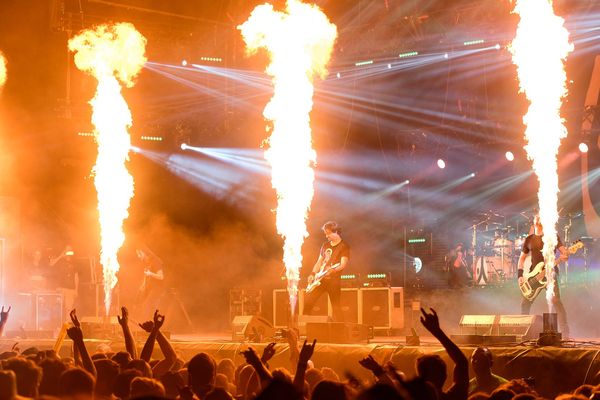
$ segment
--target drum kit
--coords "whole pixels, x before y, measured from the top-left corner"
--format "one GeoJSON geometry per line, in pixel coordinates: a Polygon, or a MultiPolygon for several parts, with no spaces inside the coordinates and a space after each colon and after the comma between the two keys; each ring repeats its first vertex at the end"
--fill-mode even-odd
{"type": "Polygon", "coordinates": [[[506,223],[507,217],[493,211],[489,211],[484,213],[480,213],[472,226],[472,238],[473,260],[472,270],[475,285],[499,285],[509,280],[515,279],[517,275],[517,264],[525,238],[529,233],[530,225],[530,218],[521,213],[522,221],[517,220],[513,226],[506,223]]]}
{"type": "MultiPolygon", "coordinates": [[[[501,285],[508,281],[517,279],[517,267],[523,245],[527,236],[533,233],[533,217],[537,211],[522,212],[509,217],[494,211],[479,213],[470,228],[472,234],[471,253],[473,257],[471,268],[474,285],[481,286],[492,285],[501,285]]],[[[575,219],[583,217],[581,212],[561,214],[562,208],[559,212],[559,219],[562,229],[558,231],[562,236],[563,243],[571,243],[573,239],[571,233],[571,228],[575,219]]],[[[587,273],[589,265],[587,246],[583,251],[584,269],[587,273]]],[[[587,244],[600,240],[600,238],[584,237],[577,238],[587,244]]],[[[568,281],[569,271],[568,260],[564,268],[564,279],[568,281]]],[[[525,268],[529,265],[531,261],[525,260],[525,268]]]]}

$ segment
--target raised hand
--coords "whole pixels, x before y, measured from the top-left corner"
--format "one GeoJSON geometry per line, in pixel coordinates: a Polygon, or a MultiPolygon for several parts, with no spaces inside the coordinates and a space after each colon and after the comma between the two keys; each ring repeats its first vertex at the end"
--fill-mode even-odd
{"type": "Polygon", "coordinates": [[[276,343],[269,343],[264,349],[261,358],[262,363],[267,363],[275,354],[276,353],[275,348],[276,343]]]}
{"type": "Polygon", "coordinates": [[[124,326],[128,325],[128,318],[129,316],[128,311],[126,307],[121,307],[121,310],[122,316],[117,316],[118,323],[122,326],[124,326]]]}
{"type": "Polygon", "coordinates": [[[153,320],[154,326],[155,329],[158,330],[161,328],[164,323],[165,317],[164,315],[159,314],[159,310],[156,310],[154,314],[153,320]]]}
{"type": "Polygon", "coordinates": [[[67,336],[75,342],[79,341],[83,341],[83,333],[80,327],[78,326],[74,326],[67,329],[67,336]]]}
{"type": "Polygon", "coordinates": [[[154,322],[152,321],[145,321],[145,322],[138,324],[142,329],[148,333],[152,332],[152,331],[154,328],[154,322]]]}
{"type": "Polygon", "coordinates": [[[370,355],[359,361],[359,364],[366,369],[372,372],[375,376],[379,376],[385,372],[383,367],[370,355]]]}
{"type": "Polygon", "coordinates": [[[7,321],[9,316],[9,313],[11,309],[11,307],[10,305],[6,311],[4,310],[4,306],[2,306],[0,313],[0,325],[4,325],[7,321]]]}
{"type": "Polygon", "coordinates": [[[74,326],[80,328],[81,326],[76,314],[76,309],[72,309],[69,314],[72,322],[74,326]]]}
{"type": "Polygon", "coordinates": [[[297,331],[293,328],[285,330],[284,331],[283,333],[289,345],[294,347],[297,348],[298,336],[298,335],[297,331]]]}
{"type": "Polygon", "coordinates": [[[244,357],[249,365],[255,366],[263,364],[259,358],[258,355],[255,350],[251,347],[250,346],[247,350],[239,352],[244,356],[244,357]]]}
{"type": "Polygon", "coordinates": [[[315,338],[311,346],[311,344],[307,344],[307,340],[304,341],[302,348],[300,351],[298,364],[306,364],[311,358],[314,352],[314,349],[317,341],[315,338]]]}
{"type": "Polygon", "coordinates": [[[426,312],[422,307],[421,310],[422,316],[419,318],[422,324],[429,332],[433,333],[440,332],[441,329],[439,323],[439,319],[435,310],[430,307],[430,313],[426,312]]]}

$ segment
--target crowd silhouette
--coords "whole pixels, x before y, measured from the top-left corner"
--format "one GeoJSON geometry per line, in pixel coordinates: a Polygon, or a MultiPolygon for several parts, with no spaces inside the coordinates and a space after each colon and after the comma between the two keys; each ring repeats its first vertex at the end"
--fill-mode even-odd
{"type": "MultiPolygon", "coordinates": [[[[469,380],[469,361],[460,349],[442,330],[436,310],[421,310],[421,324],[441,343],[453,364],[453,373],[448,382],[446,362],[438,355],[424,354],[417,359],[415,367],[417,376],[409,379],[391,363],[381,364],[371,354],[358,362],[370,373],[371,379],[365,381],[349,374],[342,378],[332,369],[324,365],[315,365],[311,359],[318,344],[316,340],[303,342],[300,346],[296,332],[291,330],[285,332],[290,352],[290,368],[270,368],[269,362],[276,353],[276,347],[286,344],[269,343],[260,354],[250,346],[240,352],[245,362],[237,366],[230,358],[216,360],[208,353],[200,353],[187,360],[181,359],[166,336],[161,331],[166,317],[156,310],[152,319],[138,325],[148,334],[140,354],[131,330],[128,311],[124,306],[117,320],[122,329],[126,351],[113,352],[108,348],[90,355],[75,309],[70,314],[72,325],[66,333],[73,343],[72,357],[60,357],[55,351],[30,348],[21,352],[16,349],[1,354],[0,387],[0,400],[43,399],[88,400],[144,399],[219,400],[237,399],[328,400],[530,400],[541,399],[532,383],[526,379],[508,380],[493,373],[493,356],[489,348],[479,347],[473,351],[470,361],[474,376],[469,380]],[[152,359],[156,341],[161,351],[162,359],[152,359]]],[[[572,392],[557,396],[558,400],[600,400],[600,386],[582,385],[572,392]]],[[[9,317],[10,309],[1,308],[0,315],[0,335],[9,317]]]]}

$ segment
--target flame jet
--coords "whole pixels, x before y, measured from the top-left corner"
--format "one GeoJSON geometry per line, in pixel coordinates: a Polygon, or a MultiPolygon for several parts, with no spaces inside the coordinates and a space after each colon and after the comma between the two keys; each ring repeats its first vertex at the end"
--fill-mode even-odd
{"type": "Polygon", "coordinates": [[[527,143],[525,147],[539,181],[538,197],[540,218],[543,228],[544,255],[548,280],[547,296],[549,304],[552,304],[555,283],[553,267],[557,242],[558,200],[558,186],[557,155],[561,140],[567,136],[567,131],[560,113],[562,102],[567,93],[564,62],[574,46],[569,42],[569,33],[564,26],[564,19],[554,14],[552,0],[516,0],[514,10],[520,17],[516,35],[510,47],[513,62],[517,67],[520,88],[530,102],[527,112],[523,118],[527,143]]]}
{"type": "Polygon", "coordinates": [[[0,89],[3,87],[6,82],[7,78],[7,64],[6,59],[3,53],[1,51],[0,54],[0,89]]]}
{"type": "Polygon", "coordinates": [[[118,23],[113,25],[101,25],[93,29],[86,30],[69,40],[68,45],[69,50],[75,53],[74,58],[77,68],[94,76],[98,82],[97,90],[95,96],[90,102],[93,110],[92,121],[95,127],[95,138],[98,148],[98,154],[93,171],[98,198],[98,207],[101,243],[100,260],[103,268],[106,314],[110,309],[112,290],[117,282],[116,274],[120,268],[117,256],[118,252],[124,241],[123,221],[128,217],[128,209],[134,193],[134,182],[126,167],[129,158],[130,140],[128,129],[132,124],[132,117],[127,104],[121,93],[121,82],[127,87],[133,87],[134,80],[146,61],[145,52],[146,40],[130,23],[118,23]]]}
{"type": "Polygon", "coordinates": [[[294,315],[302,260],[301,247],[307,235],[306,220],[314,193],[314,166],[316,162],[316,153],[312,146],[310,119],[314,90],[313,83],[315,76],[324,77],[337,34],[337,29],[317,6],[303,3],[298,0],[287,0],[285,12],[275,11],[272,5],[264,4],[256,7],[246,22],[239,27],[250,55],[260,48],[266,48],[271,59],[266,71],[272,78],[274,94],[262,113],[266,120],[270,121],[266,131],[273,131],[268,141],[269,148],[265,151],[265,157],[272,167],[272,185],[277,194],[276,226],[278,233],[284,238],[283,253],[292,315],[294,315]]]}

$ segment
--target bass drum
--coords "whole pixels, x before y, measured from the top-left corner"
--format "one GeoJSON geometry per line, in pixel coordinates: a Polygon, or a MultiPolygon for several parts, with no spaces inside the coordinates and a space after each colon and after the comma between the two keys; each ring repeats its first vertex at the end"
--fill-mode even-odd
{"type": "Polygon", "coordinates": [[[473,267],[474,275],[474,283],[479,286],[496,285],[504,284],[508,280],[514,278],[514,272],[512,259],[507,257],[497,257],[499,256],[487,257],[477,257],[476,261],[473,267]]]}

